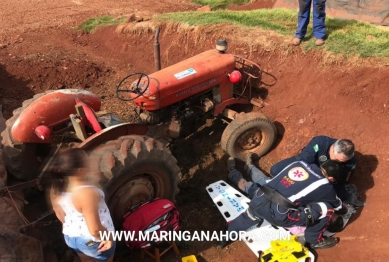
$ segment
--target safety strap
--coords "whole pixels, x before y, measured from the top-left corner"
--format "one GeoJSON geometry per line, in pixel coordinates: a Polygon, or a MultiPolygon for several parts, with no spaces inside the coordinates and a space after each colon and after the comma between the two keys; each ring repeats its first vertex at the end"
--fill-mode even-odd
{"type": "Polygon", "coordinates": [[[260,189],[264,194],[264,196],[272,202],[279,205],[280,206],[284,207],[286,209],[296,208],[297,206],[292,202],[277,191],[276,190],[271,188],[266,185],[265,185],[260,188],[260,189]]]}

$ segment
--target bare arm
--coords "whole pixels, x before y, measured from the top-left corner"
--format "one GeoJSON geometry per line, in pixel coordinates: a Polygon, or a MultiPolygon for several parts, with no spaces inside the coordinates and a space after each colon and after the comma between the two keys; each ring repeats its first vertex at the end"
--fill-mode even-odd
{"type": "Polygon", "coordinates": [[[64,223],[65,215],[65,213],[61,207],[58,203],[59,199],[59,196],[55,194],[55,193],[52,187],[50,190],[50,201],[52,205],[52,207],[58,219],[63,223],[64,223]]]}

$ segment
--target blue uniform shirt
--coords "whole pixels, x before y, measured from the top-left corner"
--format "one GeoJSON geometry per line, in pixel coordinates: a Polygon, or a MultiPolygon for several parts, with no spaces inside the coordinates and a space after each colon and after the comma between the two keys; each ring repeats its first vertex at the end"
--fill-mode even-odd
{"type": "Polygon", "coordinates": [[[298,205],[305,205],[314,202],[325,202],[332,206],[336,210],[342,209],[342,201],[337,197],[336,192],[332,184],[323,175],[320,169],[317,165],[313,164],[310,165],[302,161],[297,161],[290,164],[268,182],[267,186],[276,190],[291,201],[298,205]]]}
{"type": "MultiPolygon", "coordinates": [[[[315,136],[302,151],[299,156],[299,160],[305,161],[310,164],[315,164],[319,166],[326,161],[330,159],[330,147],[338,140],[336,139],[325,136],[315,136]]],[[[342,176],[342,182],[349,181],[351,175],[356,166],[356,162],[355,157],[353,157],[347,161],[342,163],[344,169],[344,173],[342,176]]]]}

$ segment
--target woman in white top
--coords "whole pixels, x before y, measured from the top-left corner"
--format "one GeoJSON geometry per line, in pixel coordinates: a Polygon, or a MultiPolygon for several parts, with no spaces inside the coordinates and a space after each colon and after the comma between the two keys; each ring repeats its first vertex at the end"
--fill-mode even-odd
{"type": "Polygon", "coordinates": [[[104,194],[102,190],[89,183],[86,178],[88,163],[88,157],[85,151],[78,148],[74,148],[63,152],[54,162],[51,167],[52,185],[50,192],[50,196],[53,207],[57,217],[63,224],[63,232],[67,245],[77,252],[82,262],[97,261],[105,261],[112,262],[116,246],[116,242],[109,240],[102,240],[100,234],[104,231],[114,231],[112,219],[104,198],[104,194]]]}

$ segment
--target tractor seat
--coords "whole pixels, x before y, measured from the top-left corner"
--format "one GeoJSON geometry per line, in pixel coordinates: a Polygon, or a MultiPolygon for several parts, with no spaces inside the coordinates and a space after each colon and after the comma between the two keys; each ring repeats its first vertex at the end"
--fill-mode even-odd
{"type": "Polygon", "coordinates": [[[84,124],[86,124],[96,132],[96,133],[102,131],[102,128],[93,109],[89,107],[89,106],[77,99],[76,100],[76,105],[81,105],[84,113],[85,115],[85,117],[80,116],[82,119],[83,117],[84,124]]]}

